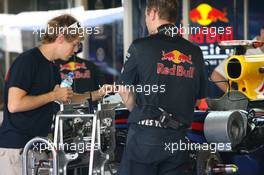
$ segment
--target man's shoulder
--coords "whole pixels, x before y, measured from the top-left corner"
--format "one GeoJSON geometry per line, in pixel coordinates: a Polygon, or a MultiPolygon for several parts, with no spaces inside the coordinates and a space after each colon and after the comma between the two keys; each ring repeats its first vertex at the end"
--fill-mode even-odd
{"type": "MultiPolygon", "coordinates": [[[[145,45],[143,44],[148,44],[148,45],[152,43],[160,40],[169,41],[169,40],[166,39],[158,34],[154,35],[152,35],[145,37],[137,39],[132,42],[132,45],[136,46],[145,45]]],[[[175,41],[175,43],[180,43],[182,45],[191,49],[198,50],[200,50],[200,48],[197,44],[193,43],[188,40],[184,38],[179,35],[178,35],[174,37],[170,37],[170,43],[171,41],[175,41]]]]}
{"type": "Polygon", "coordinates": [[[33,48],[31,49],[26,51],[18,55],[15,61],[15,63],[25,62],[27,63],[31,63],[36,61],[38,59],[35,59],[35,57],[37,52],[37,48],[33,48]]]}
{"type": "Polygon", "coordinates": [[[175,39],[178,43],[182,43],[180,44],[182,45],[189,48],[189,49],[200,50],[201,50],[199,46],[196,44],[186,39],[181,36],[177,36],[175,39]]]}
{"type": "Polygon", "coordinates": [[[156,35],[151,35],[139,38],[136,39],[132,42],[135,44],[139,44],[152,41],[154,40],[158,40],[159,39],[158,35],[154,34],[156,35]]]}
{"type": "Polygon", "coordinates": [[[159,43],[158,40],[158,38],[154,37],[156,36],[151,35],[146,37],[135,39],[130,46],[130,48],[132,48],[138,51],[140,50],[143,51],[143,50],[152,48],[153,45],[159,43]]]}
{"type": "Polygon", "coordinates": [[[20,57],[24,57],[29,56],[33,55],[32,56],[38,52],[38,48],[34,47],[35,48],[32,48],[28,50],[25,51],[18,56],[20,57]]]}
{"type": "Polygon", "coordinates": [[[143,44],[150,41],[152,39],[149,37],[142,37],[144,38],[139,38],[134,40],[132,43],[132,45],[136,46],[139,45],[143,44]]]}
{"type": "Polygon", "coordinates": [[[246,53],[244,54],[247,55],[259,55],[264,54],[264,52],[259,48],[253,48],[251,49],[247,49],[246,53]]]}

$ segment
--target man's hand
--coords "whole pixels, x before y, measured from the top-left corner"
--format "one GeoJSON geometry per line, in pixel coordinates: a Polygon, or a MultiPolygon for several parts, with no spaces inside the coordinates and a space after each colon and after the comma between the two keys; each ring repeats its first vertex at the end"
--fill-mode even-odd
{"type": "Polygon", "coordinates": [[[58,100],[56,101],[66,102],[71,101],[72,96],[73,98],[73,93],[72,88],[68,87],[64,87],[64,88],[59,87],[59,85],[56,85],[53,91],[54,99],[54,101],[58,100]]]}
{"type": "Polygon", "coordinates": [[[99,90],[99,95],[102,97],[110,93],[112,93],[116,92],[116,87],[114,85],[106,84],[102,86],[99,90]]]}
{"type": "Polygon", "coordinates": [[[115,86],[113,85],[106,84],[104,85],[99,89],[95,91],[89,92],[87,92],[83,94],[76,94],[76,92],[73,96],[72,101],[74,103],[83,103],[87,101],[87,99],[92,99],[92,101],[96,101],[100,100],[106,95],[113,92],[118,92],[116,91],[115,90],[115,86]]]}
{"type": "Polygon", "coordinates": [[[135,105],[135,93],[128,88],[127,88],[124,86],[118,86],[118,89],[116,89],[121,97],[123,102],[130,112],[132,111],[135,105]]]}
{"type": "Polygon", "coordinates": [[[92,100],[95,101],[102,99],[104,96],[110,93],[117,92],[115,91],[115,87],[114,85],[106,84],[102,86],[99,90],[91,92],[92,96],[92,100]]]}

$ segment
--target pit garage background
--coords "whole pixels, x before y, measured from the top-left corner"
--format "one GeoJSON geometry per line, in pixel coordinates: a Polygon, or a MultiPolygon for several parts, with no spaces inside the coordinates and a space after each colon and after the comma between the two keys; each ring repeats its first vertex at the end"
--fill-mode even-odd
{"type": "MultiPolygon", "coordinates": [[[[84,59],[90,60],[97,64],[104,72],[108,83],[112,83],[118,79],[124,60],[124,55],[130,44],[133,40],[148,35],[144,21],[144,12],[146,0],[49,0],[45,1],[39,0],[0,0],[0,122],[1,116],[3,86],[6,73],[18,54],[38,44],[39,40],[37,35],[32,36],[33,29],[42,25],[27,25],[27,23],[18,23],[17,19],[29,20],[33,13],[51,13],[56,14],[58,10],[68,10],[68,13],[77,14],[81,12],[89,14],[91,16],[95,15],[95,19],[83,19],[83,24],[87,26],[97,27],[101,30],[100,35],[87,35],[84,42],[84,49],[81,55],[84,59]],[[11,33],[5,32],[6,27],[11,27],[15,31],[11,33]],[[100,13],[106,16],[96,16],[101,9],[100,13]]],[[[213,0],[180,0],[180,6],[177,26],[194,27],[203,27],[209,29],[215,27],[220,27],[229,28],[231,32],[224,31],[223,33],[212,37],[212,34],[183,34],[184,37],[199,45],[202,49],[207,66],[208,78],[213,69],[223,60],[233,53],[233,49],[221,49],[218,44],[221,41],[235,39],[252,39],[259,34],[259,30],[264,24],[263,0],[213,0]],[[214,9],[213,15],[215,20],[208,20],[208,11],[214,9]],[[200,21],[198,15],[203,17],[200,21]]],[[[261,166],[253,159],[259,152],[246,157],[241,156],[225,155],[225,159],[239,162],[243,168],[240,173],[249,174],[261,174],[261,166]]],[[[208,81],[209,85],[208,91],[210,97],[219,97],[223,94],[212,82],[208,81]]]]}

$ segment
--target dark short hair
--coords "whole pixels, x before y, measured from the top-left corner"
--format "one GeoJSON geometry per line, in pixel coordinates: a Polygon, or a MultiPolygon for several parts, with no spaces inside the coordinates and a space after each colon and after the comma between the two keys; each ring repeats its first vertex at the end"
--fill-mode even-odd
{"type": "Polygon", "coordinates": [[[178,0],[147,0],[147,6],[146,4],[147,12],[148,12],[153,9],[157,11],[159,11],[158,12],[160,19],[166,20],[173,23],[176,23],[177,16],[178,10],[178,0]]]}

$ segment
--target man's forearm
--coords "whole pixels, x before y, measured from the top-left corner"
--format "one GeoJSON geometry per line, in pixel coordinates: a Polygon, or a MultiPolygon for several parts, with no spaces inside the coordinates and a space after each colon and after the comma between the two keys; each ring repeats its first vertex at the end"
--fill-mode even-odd
{"type": "Polygon", "coordinates": [[[90,100],[90,92],[87,92],[82,94],[74,93],[74,94],[71,100],[72,100],[72,103],[85,103],[89,98],[90,100]]]}
{"type": "Polygon", "coordinates": [[[132,111],[135,105],[135,97],[134,93],[130,92],[128,96],[128,98],[126,102],[125,103],[126,106],[130,112],[132,111]]]}
{"type": "Polygon", "coordinates": [[[97,101],[101,99],[102,97],[102,93],[101,95],[100,90],[96,90],[98,91],[87,92],[82,94],[77,94],[76,92],[72,98],[72,102],[75,103],[85,103],[88,99],[92,98],[92,101],[97,101]]]}
{"type": "Polygon", "coordinates": [[[33,96],[27,95],[17,100],[13,100],[8,102],[8,106],[9,112],[14,113],[19,112],[23,112],[31,110],[33,110],[47,104],[47,103],[51,102],[55,100],[54,93],[52,92],[50,92],[48,93],[36,96],[33,96]]]}
{"type": "Polygon", "coordinates": [[[211,80],[224,92],[226,92],[228,89],[228,80],[225,79],[221,74],[216,71],[213,71],[213,72],[211,76],[211,80]]]}
{"type": "Polygon", "coordinates": [[[127,89],[123,87],[124,88],[119,88],[123,90],[121,91],[119,91],[119,93],[121,97],[123,102],[127,108],[130,112],[132,111],[135,105],[135,95],[134,93],[129,91],[129,89],[127,89]]]}

